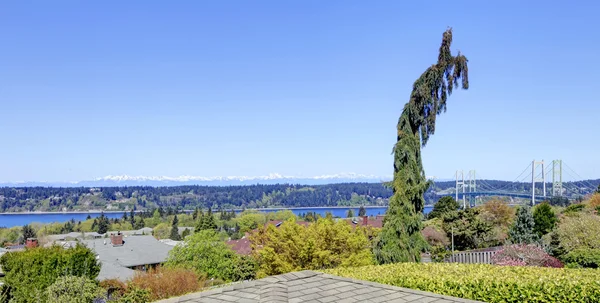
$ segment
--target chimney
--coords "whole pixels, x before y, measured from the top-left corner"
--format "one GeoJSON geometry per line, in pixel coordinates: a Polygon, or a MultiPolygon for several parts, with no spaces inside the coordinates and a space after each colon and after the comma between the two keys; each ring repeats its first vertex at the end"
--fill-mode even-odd
{"type": "Polygon", "coordinates": [[[111,244],[114,246],[122,246],[123,244],[123,236],[119,231],[116,235],[114,234],[111,235],[111,244]]]}
{"type": "Polygon", "coordinates": [[[363,216],[363,226],[367,226],[368,224],[368,216],[363,216]]]}
{"type": "Polygon", "coordinates": [[[26,247],[29,248],[33,248],[38,246],[38,240],[35,238],[28,238],[26,241],[26,247]]]}

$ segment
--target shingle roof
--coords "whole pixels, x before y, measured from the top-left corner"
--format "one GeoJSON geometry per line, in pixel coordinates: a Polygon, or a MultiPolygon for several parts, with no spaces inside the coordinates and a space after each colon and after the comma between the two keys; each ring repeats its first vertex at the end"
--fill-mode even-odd
{"type": "Polygon", "coordinates": [[[273,276],[259,280],[233,284],[203,292],[195,293],[180,297],[163,300],[157,303],[194,302],[242,302],[246,303],[259,302],[287,302],[291,303],[308,302],[391,302],[414,303],[420,302],[442,303],[475,303],[475,301],[439,295],[432,293],[397,287],[370,282],[345,278],[309,271],[302,271],[277,276],[273,276]]]}
{"type": "Polygon", "coordinates": [[[96,279],[100,281],[108,279],[117,279],[122,281],[126,281],[131,279],[135,275],[135,271],[131,269],[118,265],[108,262],[101,262],[101,268],[100,273],[96,279]]]}
{"type": "Polygon", "coordinates": [[[110,239],[98,239],[82,241],[82,243],[95,251],[102,263],[106,262],[121,266],[130,267],[142,265],[162,263],[166,260],[169,252],[173,247],[160,242],[151,236],[130,236],[123,238],[124,242],[123,246],[114,246],[110,243],[110,239]]]}

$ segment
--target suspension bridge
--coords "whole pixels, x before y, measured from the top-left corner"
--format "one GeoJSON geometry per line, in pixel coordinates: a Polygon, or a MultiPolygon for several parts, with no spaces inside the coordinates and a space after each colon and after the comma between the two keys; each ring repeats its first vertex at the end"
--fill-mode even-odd
{"type": "Polygon", "coordinates": [[[463,207],[467,207],[467,199],[469,205],[473,206],[480,197],[489,196],[502,196],[514,199],[527,200],[533,205],[542,201],[558,197],[564,199],[568,199],[572,200],[593,192],[598,188],[598,184],[594,184],[590,181],[584,180],[577,173],[561,160],[553,160],[548,166],[543,160],[539,161],[533,160],[512,182],[500,181],[492,181],[476,174],[476,170],[471,170],[465,175],[464,170],[457,170],[455,174],[455,188],[437,194],[440,196],[454,196],[457,201],[462,201],[463,207]],[[571,180],[581,180],[575,181],[563,182],[563,176],[567,177],[571,180]]]}

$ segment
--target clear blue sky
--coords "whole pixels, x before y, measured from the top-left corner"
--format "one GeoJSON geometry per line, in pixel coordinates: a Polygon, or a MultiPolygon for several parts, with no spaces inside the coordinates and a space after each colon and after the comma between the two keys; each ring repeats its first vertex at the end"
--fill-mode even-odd
{"type": "Polygon", "coordinates": [[[182,175],[212,176],[281,174],[307,176],[345,172],[391,176],[396,121],[416,79],[436,59],[442,32],[449,26],[454,27],[454,50],[460,50],[468,57],[471,89],[454,93],[449,100],[448,112],[439,117],[436,132],[423,152],[426,175],[449,179],[457,169],[475,169],[485,178],[513,180],[533,159],[562,159],[583,178],[600,178],[598,129],[600,106],[595,90],[600,82],[599,4],[595,2],[504,1],[493,4],[483,1],[185,1],[169,2],[158,1],[3,1],[0,8],[0,181],[75,181],[116,174],[177,176],[182,175]]]}

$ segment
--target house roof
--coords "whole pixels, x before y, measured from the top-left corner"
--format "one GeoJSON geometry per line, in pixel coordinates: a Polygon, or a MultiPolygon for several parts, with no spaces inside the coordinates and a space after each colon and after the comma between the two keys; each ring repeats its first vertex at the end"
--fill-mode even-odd
{"type": "Polygon", "coordinates": [[[81,242],[96,252],[98,258],[103,264],[106,262],[122,266],[129,267],[152,264],[162,263],[166,261],[169,251],[174,247],[160,242],[151,236],[131,236],[123,238],[124,242],[123,246],[114,246],[110,243],[110,239],[102,239],[86,240],[81,242]]]}
{"type": "Polygon", "coordinates": [[[474,303],[478,301],[455,298],[431,293],[370,282],[339,277],[311,271],[303,271],[268,277],[263,279],[227,285],[207,291],[191,294],[181,297],[162,300],[157,303],[194,302],[315,302],[392,302],[415,303],[419,302],[474,303]]]}
{"type": "Polygon", "coordinates": [[[132,279],[135,274],[135,270],[130,269],[110,262],[101,262],[101,267],[99,275],[96,279],[100,281],[110,279],[117,279],[122,281],[126,281],[132,279]]]}
{"type": "Polygon", "coordinates": [[[383,226],[383,220],[384,216],[379,216],[373,217],[369,216],[371,217],[366,217],[367,219],[366,223],[365,221],[365,217],[360,217],[345,219],[347,222],[355,226],[368,226],[376,228],[382,228],[383,226]]]}
{"type": "Polygon", "coordinates": [[[250,255],[252,251],[250,241],[246,238],[241,238],[243,239],[234,240],[230,240],[226,242],[236,253],[243,255],[250,255]]]}

